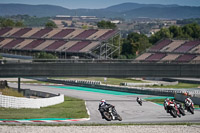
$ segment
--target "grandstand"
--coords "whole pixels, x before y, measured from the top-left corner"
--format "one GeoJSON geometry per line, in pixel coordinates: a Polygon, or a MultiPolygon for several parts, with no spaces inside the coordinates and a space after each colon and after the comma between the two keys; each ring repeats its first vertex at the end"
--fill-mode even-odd
{"type": "Polygon", "coordinates": [[[56,29],[50,28],[0,28],[0,49],[1,53],[12,53],[24,55],[32,55],[37,52],[47,52],[55,54],[60,58],[69,58],[72,56],[77,56],[80,58],[111,58],[113,52],[114,52],[120,49],[109,42],[112,38],[119,34],[119,31],[110,29],[78,29],[68,28],[62,29],[54,28],[56,29]]]}
{"type": "Polygon", "coordinates": [[[149,49],[148,48],[147,52],[140,55],[136,58],[136,61],[149,62],[181,62],[185,63],[200,62],[200,40],[175,40],[165,39],[158,42],[153,46],[149,49]]]}

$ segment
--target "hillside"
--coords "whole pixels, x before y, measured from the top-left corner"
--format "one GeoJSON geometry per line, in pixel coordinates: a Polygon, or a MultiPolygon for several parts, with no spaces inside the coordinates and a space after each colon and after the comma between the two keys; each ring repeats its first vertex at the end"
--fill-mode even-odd
{"type": "Polygon", "coordinates": [[[148,4],[126,3],[122,3],[122,4],[112,6],[102,9],[68,9],[60,6],[46,5],[37,5],[15,4],[0,4],[0,16],[12,15],[25,14],[32,16],[42,17],[47,16],[64,15],[68,15],[75,16],[73,15],[84,16],[93,16],[109,18],[115,18],[115,17],[119,18],[120,17],[126,19],[130,19],[143,17],[150,18],[160,18],[171,19],[180,18],[178,19],[200,17],[200,7],[181,6],[175,5],[170,5],[148,4]]]}

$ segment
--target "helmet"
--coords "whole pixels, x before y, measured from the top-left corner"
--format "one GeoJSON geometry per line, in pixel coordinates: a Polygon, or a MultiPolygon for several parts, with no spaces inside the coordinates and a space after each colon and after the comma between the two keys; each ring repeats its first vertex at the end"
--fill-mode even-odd
{"type": "Polygon", "coordinates": [[[102,99],[101,98],[101,102],[106,102],[106,100],[102,99]]]}
{"type": "Polygon", "coordinates": [[[169,101],[169,98],[166,98],[166,101],[169,101]]]}

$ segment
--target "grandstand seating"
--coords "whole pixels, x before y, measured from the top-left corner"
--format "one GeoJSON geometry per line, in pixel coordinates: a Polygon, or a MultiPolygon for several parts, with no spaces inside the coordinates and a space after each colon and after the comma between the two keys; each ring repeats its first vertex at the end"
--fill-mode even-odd
{"type": "Polygon", "coordinates": [[[99,30],[93,29],[88,29],[90,30],[86,30],[82,32],[78,35],[73,38],[74,39],[85,39],[98,31],[99,30]]]}
{"type": "Polygon", "coordinates": [[[53,30],[49,28],[44,28],[46,29],[42,29],[37,32],[30,37],[36,38],[40,38],[51,31],[53,30]]]}
{"type": "Polygon", "coordinates": [[[153,54],[151,53],[145,53],[136,58],[136,60],[144,60],[151,55],[153,54]]]}
{"type": "Polygon", "coordinates": [[[54,51],[58,48],[65,44],[67,42],[63,40],[59,40],[54,42],[43,50],[48,51],[54,51]]]}
{"type": "Polygon", "coordinates": [[[197,56],[195,55],[189,54],[185,54],[180,56],[176,59],[176,61],[181,62],[189,62],[197,56]]]}
{"type": "Polygon", "coordinates": [[[80,52],[87,52],[92,49],[99,45],[100,42],[93,42],[91,43],[87,46],[80,50],[80,52]]]}
{"type": "Polygon", "coordinates": [[[6,33],[12,29],[13,28],[3,28],[1,29],[0,30],[0,36],[4,35],[6,33]]]}
{"type": "Polygon", "coordinates": [[[116,30],[110,30],[108,31],[98,38],[98,40],[105,40],[109,38],[115,34],[116,32],[116,30]]]}
{"type": "Polygon", "coordinates": [[[3,49],[11,49],[18,44],[24,41],[24,39],[15,39],[13,40],[5,45],[4,44],[3,49]]]}
{"type": "Polygon", "coordinates": [[[78,41],[70,41],[65,44],[56,49],[56,51],[63,51],[63,52],[67,50],[69,48],[78,43],[78,41]]]}
{"type": "Polygon", "coordinates": [[[12,37],[20,37],[31,30],[33,29],[31,28],[23,28],[25,29],[21,29],[14,33],[15,34],[9,35],[12,37]]]}
{"type": "Polygon", "coordinates": [[[62,30],[53,36],[51,37],[54,38],[62,38],[66,36],[75,30],[76,29],[64,29],[62,30]]]}
{"type": "Polygon", "coordinates": [[[165,52],[170,52],[174,50],[181,45],[184,44],[185,41],[181,40],[173,40],[172,43],[171,43],[168,45],[162,48],[160,51],[165,52]]]}
{"type": "MultiPolygon", "coordinates": [[[[99,50],[100,52],[100,47],[97,47],[103,43],[104,43],[118,32],[117,30],[107,29],[86,29],[88,30],[82,29],[69,29],[71,28],[62,29],[54,28],[56,29],[46,28],[0,28],[0,50],[9,49],[4,52],[13,52],[21,54],[25,54],[28,52],[32,51],[36,52],[43,51],[50,51],[61,52],[60,56],[64,56],[62,52],[70,52],[70,56],[72,55],[71,52],[79,52],[79,56],[87,57],[83,54],[88,54],[86,56],[97,57],[94,52],[93,54],[92,51],[95,50],[99,50]],[[90,55],[87,53],[91,53],[91,55],[90,55]]],[[[108,53],[111,53],[111,51],[107,50],[108,53]]]]}
{"type": "Polygon", "coordinates": [[[162,57],[162,61],[172,61],[177,59],[175,58],[177,58],[181,55],[177,54],[170,54],[166,55],[163,59],[162,57]]]}
{"type": "Polygon", "coordinates": [[[33,50],[42,51],[43,51],[43,49],[47,47],[53,43],[54,42],[56,41],[54,40],[45,40],[44,42],[37,46],[38,47],[33,48],[33,50]]]}
{"type": "Polygon", "coordinates": [[[198,45],[199,43],[200,45],[200,41],[198,40],[194,41],[190,41],[186,42],[182,45],[173,51],[176,52],[187,52],[191,49],[198,45]]]}
{"type": "Polygon", "coordinates": [[[152,47],[151,46],[150,51],[158,51],[170,44],[172,41],[170,40],[167,39],[163,40],[159,42],[152,47]]]}
{"type": "Polygon", "coordinates": [[[166,54],[162,53],[157,53],[153,54],[146,58],[145,61],[158,61],[162,59],[162,58],[166,56],[166,54]]]}
{"type": "Polygon", "coordinates": [[[34,40],[22,48],[24,50],[31,50],[35,48],[45,41],[46,40],[40,40],[42,39],[38,40],[34,40]]]}
{"type": "Polygon", "coordinates": [[[95,40],[104,34],[109,30],[107,29],[102,29],[100,30],[99,30],[95,33],[88,37],[87,40],[95,40]]]}
{"type": "Polygon", "coordinates": [[[81,41],[77,43],[68,49],[66,50],[69,52],[78,52],[85,47],[91,43],[90,41],[81,41]]]}

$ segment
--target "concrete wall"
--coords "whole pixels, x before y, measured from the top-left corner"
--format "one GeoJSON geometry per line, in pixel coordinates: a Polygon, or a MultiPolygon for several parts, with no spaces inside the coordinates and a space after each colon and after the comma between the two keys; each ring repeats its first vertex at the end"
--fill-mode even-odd
{"type": "Polygon", "coordinates": [[[44,76],[42,77],[55,76],[63,76],[67,77],[71,76],[76,77],[94,77],[92,76],[99,77],[195,77],[199,78],[200,76],[200,64],[180,64],[150,63],[130,63],[132,62],[126,63],[117,63],[113,62],[109,63],[100,63],[102,62],[96,63],[79,63],[81,62],[75,63],[58,63],[60,62],[52,63],[38,62],[34,62],[32,63],[10,63],[0,64],[0,77],[39,77],[44,76]]]}
{"type": "MultiPolygon", "coordinates": [[[[182,94],[175,94],[175,96],[174,96],[176,100],[181,101],[179,102],[184,102],[185,98],[186,98],[188,97],[182,94]]],[[[194,104],[199,105],[200,105],[200,98],[198,97],[190,97],[194,104]]]]}
{"type": "Polygon", "coordinates": [[[0,107],[11,108],[35,108],[46,107],[52,105],[58,104],[64,102],[64,95],[61,95],[49,98],[39,98],[35,99],[31,98],[26,98],[16,97],[10,96],[0,95],[0,107]]]}

